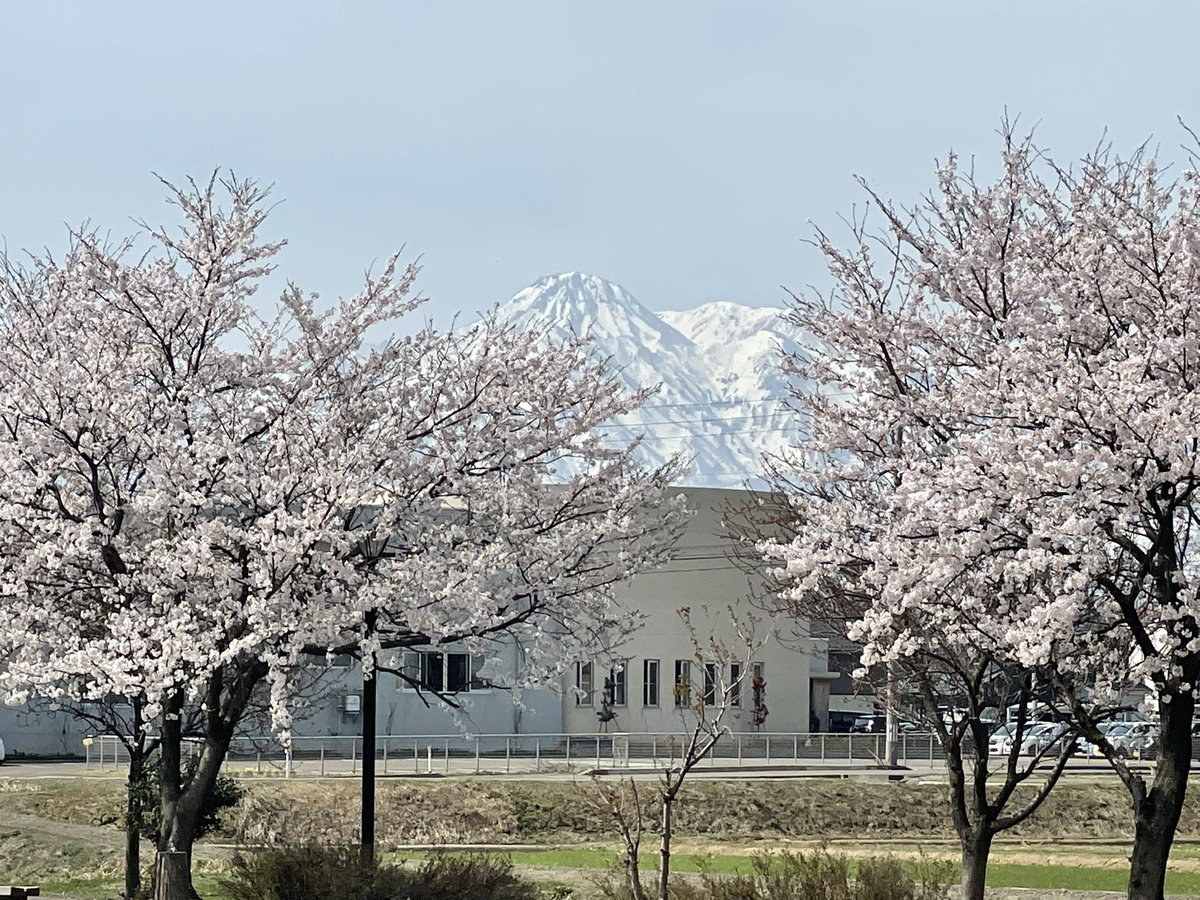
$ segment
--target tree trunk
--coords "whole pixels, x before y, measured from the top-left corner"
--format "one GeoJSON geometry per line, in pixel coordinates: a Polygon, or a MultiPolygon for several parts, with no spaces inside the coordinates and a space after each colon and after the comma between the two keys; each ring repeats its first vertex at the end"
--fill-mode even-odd
{"type": "Polygon", "coordinates": [[[187,854],[179,851],[160,851],[156,859],[154,900],[182,900],[182,898],[197,898],[190,879],[190,860],[187,854]]]}
{"type": "Polygon", "coordinates": [[[1196,704],[1191,694],[1177,693],[1163,697],[1169,702],[1160,702],[1160,750],[1152,786],[1135,808],[1135,831],[1128,892],[1129,900],[1163,900],[1166,867],[1184,802],[1191,759],[1191,723],[1196,704]]]}
{"type": "Polygon", "coordinates": [[[124,895],[127,900],[133,900],[137,895],[141,886],[140,871],[140,847],[142,814],[141,805],[141,782],[144,777],[144,762],[140,753],[135,751],[130,753],[130,758],[127,787],[127,804],[125,816],[125,854],[124,895]]]}
{"type": "Polygon", "coordinates": [[[992,842],[994,835],[988,830],[978,827],[961,837],[962,857],[961,896],[962,900],[984,900],[986,875],[992,842]]]}
{"type": "Polygon", "coordinates": [[[186,854],[186,875],[181,885],[171,887],[171,893],[162,895],[161,900],[199,900],[191,881],[191,857],[205,800],[210,795],[229,748],[234,730],[248,706],[253,689],[266,674],[266,665],[256,663],[233,674],[227,681],[219,671],[210,681],[206,705],[206,719],[204,745],[194,773],[185,787],[182,783],[182,732],[179,717],[164,716],[160,748],[162,824],[159,839],[160,867],[165,853],[176,851],[186,854]]]}
{"type": "Polygon", "coordinates": [[[640,867],[638,855],[639,848],[632,844],[626,844],[626,858],[625,863],[627,879],[633,900],[646,900],[640,877],[640,867]]]}
{"type": "Polygon", "coordinates": [[[660,872],[658,890],[658,900],[668,900],[672,827],[672,809],[674,798],[664,795],[662,813],[662,831],[660,849],[660,872]]]}

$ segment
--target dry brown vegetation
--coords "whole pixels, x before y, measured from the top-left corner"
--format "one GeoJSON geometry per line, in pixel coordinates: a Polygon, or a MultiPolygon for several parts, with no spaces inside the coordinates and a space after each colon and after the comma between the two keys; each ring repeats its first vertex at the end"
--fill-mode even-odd
{"type": "MultiPolygon", "coordinates": [[[[940,786],[932,784],[799,780],[798,781],[698,781],[687,788],[678,809],[680,835],[741,841],[772,838],[831,839],[854,836],[859,838],[954,837],[940,786]]],[[[580,798],[591,785],[566,782],[442,780],[416,781],[393,779],[379,784],[377,836],[384,847],[420,844],[580,842],[611,839],[607,818],[580,798]]],[[[299,843],[352,843],[358,828],[357,780],[249,780],[244,800],[228,816],[213,841],[258,844],[299,843]]],[[[1038,813],[1013,833],[1017,839],[1124,838],[1129,835],[1131,815],[1119,784],[1098,781],[1061,784],[1038,813]]],[[[74,781],[0,782],[0,809],[78,825],[116,824],[122,804],[123,786],[119,781],[74,781]]],[[[1200,796],[1191,796],[1180,827],[1180,836],[1200,837],[1200,796]]]]}

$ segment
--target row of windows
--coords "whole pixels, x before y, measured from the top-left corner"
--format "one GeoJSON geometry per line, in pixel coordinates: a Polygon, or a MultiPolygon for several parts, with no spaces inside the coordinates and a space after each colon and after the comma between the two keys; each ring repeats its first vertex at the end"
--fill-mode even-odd
{"type": "MultiPolygon", "coordinates": [[[[719,693],[727,689],[730,706],[741,707],[743,674],[741,663],[730,663],[728,681],[722,687],[719,677],[721,663],[703,663],[701,688],[704,705],[716,705],[719,693]]],[[[627,706],[627,673],[630,665],[627,661],[609,667],[600,686],[600,702],[607,701],[610,706],[627,706]]],[[[689,659],[675,659],[674,664],[672,694],[674,707],[690,707],[693,687],[693,661],[689,659]]],[[[575,663],[576,706],[592,706],[595,702],[597,685],[595,664],[589,660],[575,663]]],[[[645,658],[642,662],[642,706],[647,707],[660,707],[661,660],[645,658]]],[[[751,678],[764,678],[763,662],[751,663],[751,678]]]]}
{"type": "MultiPolygon", "coordinates": [[[[403,690],[415,690],[417,684],[422,689],[444,693],[459,693],[489,689],[493,686],[480,675],[486,661],[484,656],[458,652],[422,651],[406,651],[402,654],[400,670],[403,676],[396,679],[397,688],[403,690]]],[[[349,655],[337,655],[328,664],[328,668],[350,668],[355,662],[349,655]]]]}
{"type": "Polygon", "coordinates": [[[402,689],[414,689],[413,681],[424,689],[442,693],[459,693],[489,689],[492,685],[480,675],[486,657],[460,652],[407,651],[403,654],[401,669],[403,677],[398,679],[398,687],[402,689]]]}

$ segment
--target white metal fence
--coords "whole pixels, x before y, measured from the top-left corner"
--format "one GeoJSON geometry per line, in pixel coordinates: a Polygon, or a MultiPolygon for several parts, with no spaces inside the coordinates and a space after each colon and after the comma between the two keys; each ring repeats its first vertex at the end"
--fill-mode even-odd
{"type": "MultiPolygon", "coordinates": [[[[596,768],[663,767],[680,758],[687,736],[667,733],[518,734],[459,734],[409,736],[389,735],[376,738],[376,771],[383,775],[396,774],[501,773],[579,771],[596,768]]],[[[733,732],[722,738],[703,764],[715,767],[809,765],[864,767],[883,763],[886,750],[884,734],[733,732]]],[[[363,758],[362,740],[357,736],[293,737],[288,747],[269,736],[234,738],[224,768],[235,774],[334,775],[359,773],[363,758]]],[[[897,761],[903,765],[937,763],[943,756],[939,740],[931,733],[903,732],[897,738],[897,761]]],[[[84,742],[88,767],[122,769],[129,759],[121,741],[114,735],[101,735],[84,742]]]]}

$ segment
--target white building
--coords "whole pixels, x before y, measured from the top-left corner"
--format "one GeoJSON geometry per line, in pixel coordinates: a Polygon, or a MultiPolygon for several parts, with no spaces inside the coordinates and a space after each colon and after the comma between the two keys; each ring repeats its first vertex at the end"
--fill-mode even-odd
{"type": "MultiPolygon", "coordinates": [[[[642,574],[618,590],[618,600],[640,613],[644,624],[611,651],[574,663],[555,690],[526,691],[516,704],[511,691],[491,684],[510,683],[521,652],[513,642],[498,643],[495,656],[486,660],[455,646],[419,648],[400,655],[397,661],[426,685],[454,692],[462,708],[456,712],[410,687],[396,675],[380,673],[378,689],[377,730],[380,735],[529,734],[589,734],[597,732],[679,733],[697,699],[717,700],[724,687],[741,678],[740,689],[734,689],[726,722],[736,731],[803,732],[828,723],[829,683],[838,676],[828,670],[824,641],[769,639],[749,657],[737,639],[730,611],[741,620],[752,612],[749,602],[753,577],[729,559],[733,545],[722,524],[722,508],[747,496],[739,490],[683,488],[694,514],[673,562],[659,570],[642,574]],[[612,680],[608,700],[614,718],[602,724],[606,677],[612,680]],[[678,613],[683,607],[691,611],[691,633],[678,613]],[[769,713],[755,726],[755,705],[769,713]],[[766,684],[755,692],[754,675],[766,684]],[[713,641],[724,645],[724,653],[713,650],[713,641]]],[[[361,729],[361,670],[348,662],[329,671],[296,724],[297,736],[354,735],[361,729]]],[[[0,735],[11,753],[78,754],[88,727],[62,712],[37,715],[26,708],[0,709],[0,735]]],[[[768,623],[762,620],[757,633],[765,637],[768,623]]]]}

